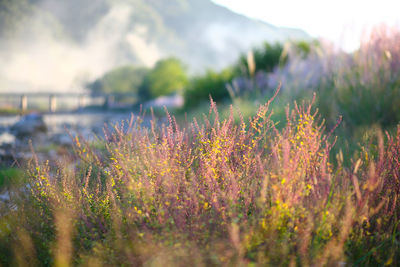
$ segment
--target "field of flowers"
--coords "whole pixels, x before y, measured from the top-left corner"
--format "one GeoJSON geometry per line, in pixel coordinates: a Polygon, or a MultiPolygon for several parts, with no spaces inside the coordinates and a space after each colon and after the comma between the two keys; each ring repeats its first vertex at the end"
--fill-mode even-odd
{"type": "Polygon", "coordinates": [[[3,266],[14,264],[23,266],[42,265],[66,266],[71,265],[105,266],[114,265],[184,266],[189,265],[247,265],[251,264],[292,266],[353,264],[358,265],[394,265],[400,263],[399,244],[399,221],[400,127],[394,136],[378,131],[370,146],[364,148],[362,156],[352,161],[350,168],[344,167],[340,153],[335,162],[330,161],[330,152],[335,142],[334,129],[325,129],[311,103],[296,104],[293,110],[288,109],[285,128],[278,130],[270,117],[269,102],[259,108],[256,116],[236,124],[233,119],[233,107],[229,119],[220,120],[215,102],[211,100],[210,113],[201,123],[196,120],[187,128],[180,128],[169,115],[169,125],[158,129],[155,124],[149,130],[140,126],[140,118],[132,118],[126,131],[119,125],[106,136],[105,147],[95,147],[79,138],[75,139],[74,153],[56,164],[31,162],[28,184],[13,191],[13,207],[2,210],[0,229],[0,259],[3,266]]]}
{"type": "MultiPolygon", "coordinates": [[[[75,136],[73,150],[63,158],[40,162],[35,158],[29,163],[25,185],[9,189],[11,200],[0,207],[0,264],[4,266],[162,266],[369,266],[400,265],[400,149],[399,100],[399,63],[398,34],[378,38],[351,56],[344,57],[338,67],[323,61],[327,73],[317,79],[316,85],[306,85],[317,93],[286,108],[280,121],[275,120],[270,107],[287,106],[287,94],[294,94],[293,87],[301,88],[300,84],[293,84],[294,68],[280,70],[276,75],[292,71],[284,80],[284,85],[248,119],[233,105],[223,117],[218,111],[217,105],[211,98],[209,113],[184,125],[177,123],[176,119],[167,113],[168,123],[160,127],[154,120],[149,128],[142,126],[140,116],[105,130],[105,139],[93,143],[75,136]],[[358,143],[352,151],[346,150],[346,139],[358,143]]],[[[298,95],[306,95],[303,89],[298,95]]]]}

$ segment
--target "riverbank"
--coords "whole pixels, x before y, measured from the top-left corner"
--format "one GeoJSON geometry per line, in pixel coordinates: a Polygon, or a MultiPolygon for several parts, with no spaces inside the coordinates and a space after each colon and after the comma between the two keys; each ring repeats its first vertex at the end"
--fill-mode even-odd
{"type": "MultiPolygon", "coordinates": [[[[47,114],[33,113],[25,115],[0,116],[0,168],[16,166],[32,158],[32,147],[39,157],[44,159],[48,158],[53,159],[63,156],[64,150],[69,149],[72,145],[74,136],[80,136],[86,140],[102,139],[104,136],[104,127],[111,129],[116,125],[130,120],[131,116],[135,117],[134,113],[126,112],[92,112],[78,113],[49,113],[47,114]]],[[[150,126],[150,118],[146,117],[143,120],[143,125],[150,126]]]]}

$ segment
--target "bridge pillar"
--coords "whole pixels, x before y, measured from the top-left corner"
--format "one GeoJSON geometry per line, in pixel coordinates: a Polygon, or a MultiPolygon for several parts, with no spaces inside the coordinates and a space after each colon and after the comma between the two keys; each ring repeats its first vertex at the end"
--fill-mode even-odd
{"type": "Polygon", "coordinates": [[[55,95],[50,95],[49,98],[49,112],[55,112],[57,107],[57,104],[55,95]]]}
{"type": "Polygon", "coordinates": [[[28,104],[28,100],[27,96],[23,94],[22,96],[21,94],[20,103],[20,107],[21,111],[26,111],[27,109],[28,104]]]}

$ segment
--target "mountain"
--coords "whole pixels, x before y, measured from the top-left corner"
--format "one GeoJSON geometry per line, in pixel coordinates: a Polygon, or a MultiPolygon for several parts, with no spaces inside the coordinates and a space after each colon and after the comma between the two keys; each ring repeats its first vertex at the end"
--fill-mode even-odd
{"type": "Polygon", "coordinates": [[[106,71],[118,66],[133,63],[139,65],[152,66],[158,59],[168,56],[177,56],[188,65],[191,72],[201,71],[208,68],[220,69],[237,59],[239,54],[264,41],[275,42],[290,39],[310,39],[305,32],[295,29],[281,28],[237,14],[208,0],[36,0],[0,0],[0,49],[0,61],[8,63],[0,65],[0,88],[11,83],[15,87],[29,86],[34,90],[44,90],[68,88],[98,77],[106,71]]]}

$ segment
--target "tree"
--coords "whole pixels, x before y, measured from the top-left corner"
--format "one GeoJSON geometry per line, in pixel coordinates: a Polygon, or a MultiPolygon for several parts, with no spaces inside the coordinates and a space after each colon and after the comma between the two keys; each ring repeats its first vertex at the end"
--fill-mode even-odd
{"type": "Polygon", "coordinates": [[[149,70],[145,68],[141,67],[137,67],[130,65],[119,67],[112,70],[105,74],[100,78],[88,86],[94,93],[138,93],[140,87],[143,81],[149,70]]]}
{"type": "Polygon", "coordinates": [[[147,90],[147,93],[150,97],[155,98],[159,96],[171,94],[172,93],[181,91],[187,84],[188,80],[186,72],[182,64],[178,59],[174,58],[167,58],[157,62],[154,68],[150,71],[145,80],[144,89],[141,90],[147,90]]]}
{"type": "Polygon", "coordinates": [[[210,96],[216,101],[222,100],[230,96],[229,95],[226,85],[227,83],[231,82],[234,76],[232,69],[227,68],[219,72],[208,70],[205,74],[193,78],[184,93],[185,105],[187,107],[192,107],[198,104],[203,101],[209,101],[210,96]]]}
{"type": "MultiPolygon", "coordinates": [[[[268,72],[272,72],[275,67],[278,66],[282,59],[282,54],[284,49],[283,45],[279,43],[272,44],[265,42],[261,47],[252,49],[251,53],[252,53],[255,66],[255,72],[261,71],[268,72]]],[[[244,54],[239,59],[239,61],[236,67],[237,73],[241,74],[245,73],[251,75],[249,72],[248,60],[248,56],[244,54]]]]}

